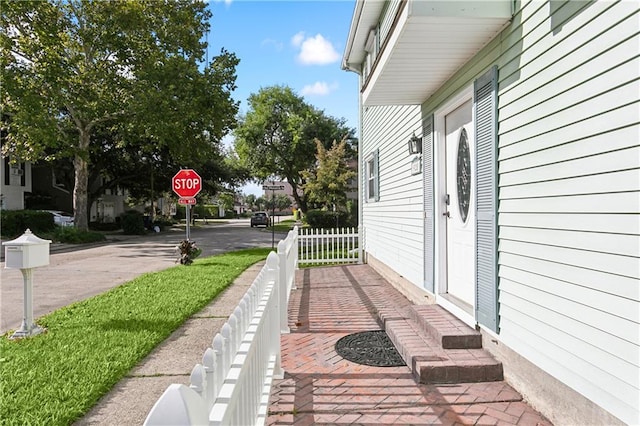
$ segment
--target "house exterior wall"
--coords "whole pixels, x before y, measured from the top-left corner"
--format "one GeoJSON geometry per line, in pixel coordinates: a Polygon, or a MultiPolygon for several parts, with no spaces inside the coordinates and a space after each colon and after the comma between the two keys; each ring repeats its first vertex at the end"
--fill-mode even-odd
{"type": "Polygon", "coordinates": [[[0,190],[0,208],[7,210],[21,210],[25,208],[25,193],[31,192],[32,185],[31,164],[30,162],[16,164],[10,166],[5,158],[0,158],[0,175],[1,179],[0,190]]]}
{"type": "Polygon", "coordinates": [[[378,150],[379,160],[379,200],[368,199],[364,190],[362,223],[365,234],[365,251],[382,262],[393,266],[397,273],[414,283],[420,283],[422,279],[422,253],[423,247],[422,222],[422,174],[411,175],[411,162],[413,158],[409,153],[407,144],[413,133],[421,134],[421,115],[419,106],[372,106],[364,109],[363,115],[361,158],[365,161],[374,150],[378,150]]]}
{"type": "Polygon", "coordinates": [[[421,106],[421,113],[414,106],[376,106],[363,109],[361,158],[378,149],[380,201],[363,200],[364,251],[417,288],[423,286],[422,176],[411,175],[406,144],[413,131],[419,132],[422,118],[429,116],[495,63],[498,67],[498,279],[500,323],[497,334],[485,332],[495,343],[494,351],[505,363],[505,373],[530,402],[556,423],[640,423],[640,248],[640,71],[638,31],[640,23],[638,2],[625,0],[586,2],[520,1],[509,26],[471,59],[421,106]],[[558,384],[552,386],[538,380],[547,375],[558,384]]]}

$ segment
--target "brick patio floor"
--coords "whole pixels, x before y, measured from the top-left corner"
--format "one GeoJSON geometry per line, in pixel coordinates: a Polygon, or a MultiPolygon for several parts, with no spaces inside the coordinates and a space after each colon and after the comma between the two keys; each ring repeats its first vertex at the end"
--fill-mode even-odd
{"type": "Polygon", "coordinates": [[[418,385],[407,367],[374,367],[356,364],[339,357],[334,348],[336,341],[346,335],[356,332],[382,329],[378,319],[407,309],[412,304],[368,265],[354,265],[304,269],[297,271],[296,281],[297,289],[292,291],[289,308],[289,325],[292,333],[282,335],[282,365],[285,372],[284,379],[275,381],[272,388],[267,425],[347,424],[352,425],[468,425],[550,425],[551,423],[525,403],[520,395],[504,381],[437,385],[418,385]]]}

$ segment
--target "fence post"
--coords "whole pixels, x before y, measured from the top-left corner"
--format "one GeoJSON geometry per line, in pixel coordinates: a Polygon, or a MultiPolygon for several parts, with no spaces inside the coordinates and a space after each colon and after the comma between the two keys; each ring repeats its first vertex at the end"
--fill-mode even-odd
{"type": "Polygon", "coordinates": [[[278,295],[279,299],[278,303],[279,309],[280,332],[284,334],[290,333],[290,330],[288,326],[288,318],[287,309],[288,311],[287,294],[288,283],[290,271],[288,270],[287,253],[285,241],[280,240],[277,247],[277,250],[279,262],[279,278],[277,282],[278,288],[278,295]]]}
{"type": "MultiPolygon", "coordinates": [[[[271,335],[270,344],[273,345],[273,350],[271,353],[275,353],[275,358],[274,377],[280,378],[284,377],[283,371],[281,367],[281,351],[280,332],[281,328],[280,324],[281,314],[277,314],[273,318],[275,324],[271,327],[271,335]]],[[[269,272],[268,280],[274,282],[274,287],[276,302],[280,311],[285,310],[286,314],[286,306],[281,306],[280,290],[282,283],[278,283],[279,277],[279,259],[277,253],[271,252],[267,258],[267,269],[269,272]]]]}
{"type": "MultiPolygon", "coordinates": [[[[293,251],[294,249],[294,270],[298,269],[299,247],[298,248],[299,240],[299,230],[298,226],[294,226],[293,233],[294,231],[293,251]]],[[[295,282],[295,278],[293,283],[292,288],[296,288],[295,282]]]]}
{"type": "Polygon", "coordinates": [[[217,392],[214,375],[217,367],[216,365],[215,354],[214,350],[209,346],[203,355],[202,362],[205,371],[206,391],[206,395],[205,399],[207,410],[210,410],[214,403],[217,392]]]}

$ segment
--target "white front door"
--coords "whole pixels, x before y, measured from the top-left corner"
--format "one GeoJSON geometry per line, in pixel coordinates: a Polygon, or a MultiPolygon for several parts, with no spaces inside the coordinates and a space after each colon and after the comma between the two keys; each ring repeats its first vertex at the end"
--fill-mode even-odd
{"type": "Polygon", "coordinates": [[[444,198],[446,205],[444,216],[446,223],[446,268],[446,295],[449,301],[457,305],[472,314],[475,303],[475,261],[475,230],[474,181],[475,166],[474,162],[475,154],[472,120],[472,102],[469,100],[446,115],[444,120],[445,128],[445,193],[444,198]]]}

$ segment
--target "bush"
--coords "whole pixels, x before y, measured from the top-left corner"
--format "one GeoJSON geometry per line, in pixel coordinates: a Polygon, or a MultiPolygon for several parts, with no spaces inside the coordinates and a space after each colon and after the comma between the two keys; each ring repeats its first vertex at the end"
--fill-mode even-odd
{"type": "Polygon", "coordinates": [[[30,229],[35,234],[52,232],[56,227],[53,217],[50,213],[42,211],[26,210],[2,210],[0,219],[2,226],[2,236],[11,237],[22,235],[26,229],[30,229]]]}
{"type": "Polygon", "coordinates": [[[142,235],[146,233],[144,222],[144,216],[142,213],[135,210],[128,210],[121,215],[121,222],[124,235],[142,235]]]}
{"type": "Polygon", "coordinates": [[[305,216],[306,222],[313,228],[326,228],[346,227],[353,226],[348,219],[349,219],[349,213],[340,211],[336,212],[319,210],[308,210],[305,216]]]}
{"type": "Polygon", "coordinates": [[[89,225],[90,230],[97,231],[101,231],[105,232],[112,231],[116,231],[121,229],[120,223],[118,222],[109,223],[91,222],[89,225]]]}
{"type": "Polygon", "coordinates": [[[76,244],[97,242],[106,240],[106,237],[102,234],[98,232],[88,231],[81,231],[73,227],[57,227],[53,234],[53,241],[70,244],[76,244]]]}

